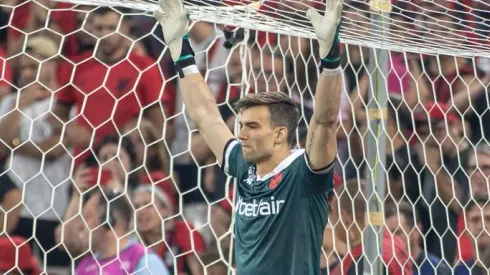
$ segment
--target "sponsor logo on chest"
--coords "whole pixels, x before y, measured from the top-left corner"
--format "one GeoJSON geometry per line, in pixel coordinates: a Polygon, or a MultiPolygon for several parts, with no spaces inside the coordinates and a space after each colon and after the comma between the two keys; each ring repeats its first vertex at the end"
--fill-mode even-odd
{"type": "Polygon", "coordinates": [[[285,202],[285,200],[277,200],[273,197],[261,199],[260,200],[254,199],[247,202],[243,200],[243,198],[239,196],[237,202],[236,206],[235,211],[238,215],[248,217],[269,216],[279,214],[279,213],[285,202]]]}

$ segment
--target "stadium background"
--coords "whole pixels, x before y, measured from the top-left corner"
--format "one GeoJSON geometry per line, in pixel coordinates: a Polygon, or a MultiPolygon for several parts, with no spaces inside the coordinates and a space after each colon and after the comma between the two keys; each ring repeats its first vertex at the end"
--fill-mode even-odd
{"type": "MultiPolygon", "coordinates": [[[[232,264],[229,256],[232,216],[233,184],[220,170],[207,147],[183,112],[176,75],[162,41],[161,31],[151,17],[126,9],[113,10],[41,0],[3,0],[0,4],[0,149],[2,164],[0,183],[0,271],[47,268],[48,274],[65,274],[87,249],[75,249],[89,241],[78,234],[67,241],[66,232],[80,229],[75,225],[81,211],[79,205],[80,195],[93,186],[123,190],[132,205],[138,230],[135,236],[148,247],[152,247],[168,268],[182,274],[201,274],[203,264],[208,274],[224,274],[232,264]],[[157,187],[150,207],[142,193],[153,185],[157,187]],[[100,166],[111,174],[97,174],[100,166]],[[163,234],[160,222],[166,219],[163,234]],[[121,21],[119,13],[126,14],[121,21]]],[[[488,194],[490,118],[487,87],[490,80],[490,59],[427,55],[390,51],[389,73],[385,76],[390,101],[385,130],[387,135],[385,216],[387,225],[402,244],[382,258],[396,261],[439,258],[451,269],[461,262],[475,258],[474,244],[465,229],[464,206],[477,195],[488,194]]],[[[190,34],[198,65],[220,106],[220,111],[230,128],[234,128],[234,115],[231,105],[243,92],[286,91],[298,102],[302,115],[297,137],[299,148],[304,144],[307,123],[312,114],[314,89],[316,82],[316,45],[314,40],[261,32],[246,32],[203,22],[194,22],[190,34]]],[[[338,128],[339,152],[335,178],[337,190],[346,182],[363,178],[366,170],[366,95],[371,76],[368,70],[370,48],[342,43],[342,65],[344,73],[344,86],[338,128]]],[[[395,1],[391,17],[398,22],[394,27],[420,20],[429,30],[426,39],[438,31],[471,29],[466,42],[490,35],[490,4],[486,1],[412,1],[395,1]]],[[[330,227],[325,230],[322,263],[324,273],[340,258],[350,253],[347,245],[335,239],[330,227]]],[[[369,7],[362,1],[346,1],[343,21],[354,23],[369,32],[369,7]]],[[[289,6],[303,11],[305,2],[291,1],[289,6]]],[[[274,11],[288,12],[278,1],[274,11]]],[[[489,258],[482,265],[490,266],[489,258]]]]}

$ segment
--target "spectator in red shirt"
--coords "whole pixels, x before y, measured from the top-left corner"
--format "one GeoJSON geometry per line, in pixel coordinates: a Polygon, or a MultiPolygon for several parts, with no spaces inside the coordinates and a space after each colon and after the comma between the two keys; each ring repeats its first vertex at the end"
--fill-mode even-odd
{"type": "Polygon", "coordinates": [[[184,272],[194,275],[203,274],[202,266],[197,258],[195,253],[200,253],[205,251],[205,243],[203,238],[199,232],[194,229],[192,225],[183,220],[173,217],[176,213],[170,199],[167,194],[154,185],[141,185],[134,191],[133,198],[133,204],[136,210],[136,222],[137,230],[146,245],[153,248],[163,259],[169,270],[175,270],[179,273],[184,272]],[[162,233],[162,221],[164,230],[162,233]]]}
{"type": "MultiPolygon", "coordinates": [[[[64,122],[68,122],[71,107],[76,106],[77,118],[66,125],[65,143],[75,147],[76,164],[80,163],[85,156],[80,157],[80,153],[86,151],[94,135],[96,145],[101,137],[121,131],[123,126],[130,120],[136,117],[143,111],[153,124],[159,134],[165,130],[167,139],[171,139],[173,135],[173,128],[171,123],[165,123],[165,117],[172,113],[172,103],[169,99],[175,91],[174,87],[163,79],[157,64],[151,58],[129,52],[130,44],[120,33],[129,33],[130,23],[127,17],[123,17],[119,29],[120,13],[116,10],[106,7],[101,7],[93,11],[93,32],[99,38],[97,51],[92,54],[85,54],[76,58],[77,63],[74,67],[68,66],[62,81],[62,85],[68,84],[56,94],[57,102],[53,112],[56,116],[64,122]]],[[[55,122],[57,129],[61,132],[61,125],[55,122]]],[[[117,9],[124,13],[125,9],[117,9]]]]}
{"type": "MultiPolygon", "coordinates": [[[[333,267],[330,273],[331,275],[350,274],[363,274],[363,259],[362,236],[363,232],[366,227],[365,218],[367,206],[364,182],[355,179],[347,181],[343,187],[339,190],[338,197],[334,196],[329,204],[331,209],[330,222],[333,226],[334,233],[339,240],[348,244],[348,254],[344,256],[342,260],[333,267]]],[[[382,259],[386,268],[386,274],[395,275],[412,275],[412,266],[406,245],[403,240],[396,236],[392,236],[387,230],[384,230],[383,249],[382,259]]]]}
{"type": "Polygon", "coordinates": [[[0,237],[0,273],[4,274],[15,275],[19,274],[32,275],[36,275],[40,274],[39,262],[37,260],[33,255],[31,248],[26,240],[20,237],[0,237]]]}

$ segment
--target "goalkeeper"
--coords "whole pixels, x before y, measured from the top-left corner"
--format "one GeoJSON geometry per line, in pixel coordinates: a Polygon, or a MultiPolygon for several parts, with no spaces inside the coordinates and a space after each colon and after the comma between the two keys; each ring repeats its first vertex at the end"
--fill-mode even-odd
{"type": "Polygon", "coordinates": [[[156,11],[154,15],[163,27],[163,34],[180,77],[180,84],[185,105],[191,119],[227,174],[237,178],[237,202],[235,212],[235,254],[237,274],[255,275],[272,274],[320,274],[320,254],[328,213],[327,198],[333,188],[333,165],[336,158],[336,131],[340,100],[341,80],[338,28],[342,10],[342,0],[327,0],[325,15],[321,16],[311,8],[307,14],[315,30],[320,47],[321,65],[321,75],[317,84],[315,99],[316,103],[307,136],[306,150],[291,150],[299,117],[299,111],[291,99],[282,92],[249,94],[238,101],[236,106],[240,113],[240,129],[237,140],[223,121],[212,93],[195,65],[194,54],[187,35],[189,26],[188,16],[180,0],[159,0],[161,11],[156,11]]]}

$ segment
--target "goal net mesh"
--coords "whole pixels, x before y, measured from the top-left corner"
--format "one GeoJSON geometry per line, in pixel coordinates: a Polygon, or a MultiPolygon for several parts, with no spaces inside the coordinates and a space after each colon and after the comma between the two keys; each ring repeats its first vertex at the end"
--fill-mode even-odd
{"type": "MultiPolygon", "coordinates": [[[[234,181],[223,174],[211,152],[186,114],[177,78],[159,26],[150,14],[158,7],[156,1],[72,0],[1,0],[0,5],[0,208],[0,272],[46,272],[50,274],[71,274],[78,268],[83,275],[99,271],[105,274],[131,274],[142,268],[156,275],[166,269],[172,274],[227,274],[234,271],[233,246],[234,181]],[[138,253],[151,254],[158,257],[134,258],[138,253]]],[[[343,82],[341,106],[338,118],[338,159],[335,168],[335,191],[330,200],[330,220],[325,230],[321,259],[322,272],[338,272],[349,265],[339,263],[350,257],[365,265],[362,247],[368,196],[362,193],[367,178],[384,179],[375,186],[384,186],[385,194],[378,194],[382,209],[381,230],[386,233],[379,257],[390,274],[407,274],[416,269],[421,275],[432,269],[442,273],[490,267],[488,203],[490,168],[490,119],[488,89],[490,78],[490,3],[482,0],[443,1],[403,0],[365,2],[345,0],[341,30],[343,82]],[[378,166],[374,167],[368,158],[373,148],[378,166]],[[383,91],[387,93],[387,104],[381,101],[383,91]],[[380,136],[386,136],[385,143],[376,142],[380,136]],[[372,129],[373,121],[381,127],[372,129]]],[[[298,149],[304,147],[308,123],[312,116],[319,59],[313,29],[304,15],[309,7],[324,9],[322,1],[185,0],[192,22],[189,34],[199,68],[215,97],[223,117],[230,129],[237,129],[233,103],[245,94],[253,92],[287,92],[297,103],[302,114],[295,136],[298,149]]]]}

